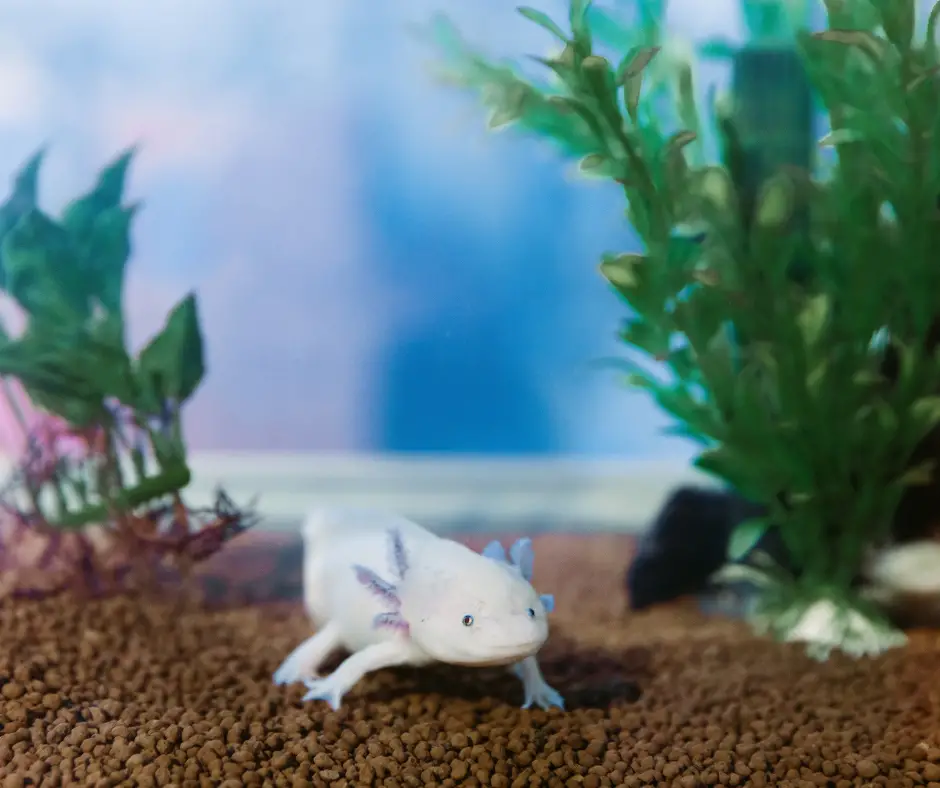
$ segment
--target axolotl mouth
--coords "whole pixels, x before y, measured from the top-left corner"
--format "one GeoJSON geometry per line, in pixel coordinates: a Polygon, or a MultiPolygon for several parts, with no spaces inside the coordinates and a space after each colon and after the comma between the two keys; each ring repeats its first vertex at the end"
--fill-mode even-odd
{"type": "Polygon", "coordinates": [[[509,645],[501,645],[497,647],[472,652],[449,648],[446,661],[452,664],[470,667],[494,667],[511,665],[537,653],[544,643],[544,639],[540,639],[509,645]]]}

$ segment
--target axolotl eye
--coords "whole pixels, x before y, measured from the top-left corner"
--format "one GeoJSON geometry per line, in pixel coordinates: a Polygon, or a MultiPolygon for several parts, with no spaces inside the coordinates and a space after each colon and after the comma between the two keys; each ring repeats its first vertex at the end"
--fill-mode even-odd
{"type": "Polygon", "coordinates": [[[527,610],[527,614],[529,618],[533,619],[536,617],[536,613],[534,609],[532,608],[528,608],[527,610]]]}
{"type": "Polygon", "coordinates": [[[462,624],[467,627],[473,626],[474,621],[474,617],[469,614],[465,614],[462,619],[462,624]]]}

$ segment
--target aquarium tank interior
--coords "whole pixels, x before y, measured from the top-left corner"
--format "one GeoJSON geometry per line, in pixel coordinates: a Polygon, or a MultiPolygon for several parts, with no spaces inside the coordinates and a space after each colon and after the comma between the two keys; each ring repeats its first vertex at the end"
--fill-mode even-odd
{"type": "Polygon", "coordinates": [[[574,0],[299,3],[294,0],[206,0],[200,3],[21,0],[0,5],[0,786],[422,786],[499,788],[940,785],[940,108],[940,3],[903,0],[574,0]]]}

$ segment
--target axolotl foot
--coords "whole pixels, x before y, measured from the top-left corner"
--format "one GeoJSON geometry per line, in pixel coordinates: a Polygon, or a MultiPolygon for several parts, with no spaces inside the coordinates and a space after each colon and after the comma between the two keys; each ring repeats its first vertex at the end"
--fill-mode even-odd
{"type": "Polygon", "coordinates": [[[325,678],[311,679],[303,680],[308,692],[301,698],[302,702],[317,700],[321,700],[326,701],[333,711],[338,710],[341,705],[344,692],[342,687],[337,686],[336,681],[331,681],[329,676],[325,678]]]}
{"type": "Polygon", "coordinates": [[[547,683],[542,675],[535,657],[531,656],[512,666],[511,670],[523,683],[524,700],[522,706],[524,710],[534,705],[546,710],[554,706],[564,710],[564,700],[560,693],[553,688],[547,683]]]}
{"type": "Polygon", "coordinates": [[[521,708],[528,709],[534,705],[546,710],[554,706],[564,710],[564,701],[560,693],[544,682],[541,686],[525,689],[524,701],[521,708]]]}

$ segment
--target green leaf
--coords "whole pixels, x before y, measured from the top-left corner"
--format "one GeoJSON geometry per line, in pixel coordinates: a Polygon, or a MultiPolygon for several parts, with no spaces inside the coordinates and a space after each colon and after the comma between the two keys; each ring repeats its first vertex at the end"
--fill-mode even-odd
{"type": "MultiPolygon", "coordinates": [[[[10,195],[0,208],[0,243],[6,235],[20,220],[27,213],[37,207],[38,183],[39,172],[45,155],[44,149],[39,149],[26,163],[13,179],[13,188],[10,195]]],[[[6,288],[7,279],[4,265],[0,265],[0,287],[6,288]]]]}
{"type": "Polygon", "coordinates": [[[932,7],[928,15],[926,30],[926,43],[930,50],[934,55],[934,59],[936,59],[937,47],[937,38],[936,31],[937,25],[940,20],[940,0],[937,1],[932,7]]]}
{"type": "Polygon", "coordinates": [[[132,403],[138,394],[133,374],[133,365],[127,350],[125,340],[124,322],[120,312],[107,312],[89,326],[87,332],[87,339],[89,375],[105,397],[113,397],[123,403],[132,403]]]}
{"type": "Polygon", "coordinates": [[[909,468],[897,479],[897,483],[904,486],[920,486],[927,485],[933,482],[936,460],[931,459],[909,468]]]}
{"type": "Polygon", "coordinates": [[[582,158],[579,163],[578,167],[580,172],[585,175],[594,178],[615,178],[620,175],[621,169],[618,163],[609,159],[601,154],[593,153],[582,158]]]}
{"type": "Polygon", "coordinates": [[[915,0],[873,0],[873,4],[877,9],[881,18],[881,23],[888,40],[903,52],[910,48],[915,30],[916,8],[915,0]]]}
{"type": "Polygon", "coordinates": [[[106,310],[110,312],[120,313],[122,308],[122,300],[126,266],[132,251],[130,236],[131,223],[138,209],[137,204],[126,207],[116,206],[103,211],[96,216],[85,240],[87,245],[84,249],[85,261],[84,267],[90,280],[94,283],[92,292],[106,310]]]}
{"type": "Polygon", "coordinates": [[[592,4],[592,0],[570,0],[569,9],[569,22],[572,32],[574,41],[582,56],[589,56],[591,49],[591,33],[588,21],[588,14],[592,4]]]}
{"type": "Polygon", "coordinates": [[[806,385],[809,392],[814,395],[818,394],[826,380],[829,367],[827,360],[823,360],[815,365],[810,371],[807,376],[806,385]]]}
{"type": "Polygon", "coordinates": [[[66,393],[56,393],[50,389],[33,385],[26,387],[32,402],[45,410],[62,418],[76,429],[100,423],[103,415],[103,411],[99,404],[91,400],[81,399],[66,393]]]}
{"type": "Polygon", "coordinates": [[[808,347],[815,346],[820,340],[829,315],[830,303],[828,294],[820,293],[809,298],[806,304],[796,319],[805,342],[808,347]]]}
{"type": "Polygon", "coordinates": [[[730,561],[740,561],[750,553],[768,531],[770,524],[766,518],[752,518],[739,523],[734,529],[729,540],[727,556],[730,561]]]}
{"type": "Polygon", "coordinates": [[[691,185],[691,190],[698,198],[706,203],[719,213],[728,213],[735,203],[735,187],[727,169],[719,166],[711,166],[700,169],[696,172],[691,185]]]}
{"type": "Polygon", "coordinates": [[[203,351],[203,340],[200,327],[195,293],[190,293],[171,312],[164,327],[139,354],[137,361],[137,376],[142,396],[141,409],[151,414],[161,410],[166,399],[174,399],[180,406],[192,396],[200,384],[205,374],[203,351]]]}
{"type": "Polygon", "coordinates": [[[722,567],[711,576],[709,580],[718,585],[731,585],[743,582],[754,585],[763,590],[771,590],[779,587],[779,582],[770,571],[753,566],[733,563],[722,567]]]}
{"type": "Polygon", "coordinates": [[[771,481],[767,477],[765,468],[758,467],[755,461],[757,458],[751,454],[737,451],[728,445],[723,444],[702,452],[693,463],[698,469],[727,483],[744,496],[758,500],[764,500],[767,484],[771,481]]]}
{"type": "MultiPolygon", "coordinates": [[[[822,41],[831,42],[856,48],[863,52],[878,66],[882,65],[888,49],[888,44],[884,39],[866,30],[848,29],[831,29],[812,34],[812,38],[822,41]]],[[[904,0],[896,0],[900,3],[904,0]]]]}
{"type": "Polygon", "coordinates": [[[913,403],[910,410],[911,416],[927,430],[931,429],[940,423],[940,396],[933,395],[920,398],[913,403]]]}
{"type": "Polygon", "coordinates": [[[137,149],[131,147],[120,155],[100,172],[95,185],[91,191],[70,203],[64,210],[61,221],[64,227],[79,238],[91,232],[94,224],[100,213],[121,205],[127,172],[137,149]]]}
{"type": "Polygon", "coordinates": [[[643,76],[642,73],[625,80],[623,89],[625,106],[629,116],[634,123],[638,122],[638,114],[639,102],[642,89],[642,80],[643,76]]]}
{"type": "Polygon", "coordinates": [[[88,282],[77,265],[77,251],[68,231],[37,209],[32,209],[7,233],[0,248],[7,278],[6,288],[12,297],[31,315],[42,313],[64,319],[82,319],[89,313],[88,282]]]}
{"type": "Polygon", "coordinates": [[[618,69],[618,77],[621,82],[624,82],[640,75],[649,65],[662,48],[659,45],[650,47],[642,47],[631,53],[627,57],[618,69]]]}
{"type": "Polygon", "coordinates": [[[516,9],[519,14],[551,33],[561,41],[567,43],[567,37],[563,30],[546,14],[530,7],[521,6],[516,9]]]}
{"type": "Polygon", "coordinates": [[[659,360],[664,360],[668,355],[670,348],[670,334],[665,328],[641,319],[628,321],[620,333],[620,337],[625,343],[645,352],[659,360]]]}
{"type": "Polygon", "coordinates": [[[795,201],[795,190],[794,185],[788,177],[780,175],[770,178],[762,188],[758,198],[754,221],[762,228],[778,228],[786,225],[793,212],[795,201]]]}
{"type": "Polygon", "coordinates": [[[527,106],[533,94],[532,87],[521,81],[516,81],[504,87],[499,93],[499,99],[495,102],[487,122],[488,129],[495,130],[519,121],[525,116],[527,106]]]}
{"type": "Polygon", "coordinates": [[[670,136],[665,145],[663,151],[663,157],[666,158],[671,155],[680,151],[685,147],[697,139],[697,134],[689,130],[683,130],[677,132],[670,136]]]}
{"type": "Polygon", "coordinates": [[[74,425],[83,426],[96,420],[101,414],[103,394],[90,378],[87,363],[73,352],[74,348],[63,341],[64,329],[57,332],[50,327],[40,332],[33,322],[20,339],[0,344],[0,377],[14,377],[23,385],[32,402],[62,417],[74,425]]]}
{"type": "Polygon", "coordinates": [[[608,256],[601,262],[599,269],[603,277],[615,287],[621,290],[628,291],[634,289],[643,282],[640,276],[640,267],[648,264],[646,257],[640,254],[626,253],[615,256],[608,256]]]}
{"type": "Polygon", "coordinates": [[[866,387],[881,385],[886,382],[886,378],[882,375],[880,371],[868,369],[861,369],[852,376],[853,382],[859,386],[866,387]]]}
{"type": "Polygon", "coordinates": [[[835,147],[839,145],[858,142],[865,138],[858,130],[845,128],[841,128],[832,131],[823,136],[816,145],[823,148],[828,147],[835,147]]]}

